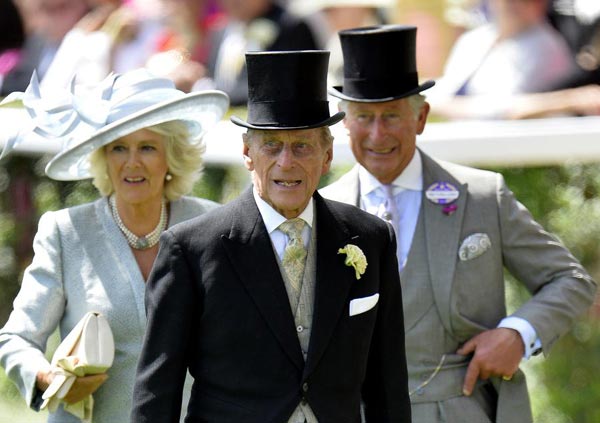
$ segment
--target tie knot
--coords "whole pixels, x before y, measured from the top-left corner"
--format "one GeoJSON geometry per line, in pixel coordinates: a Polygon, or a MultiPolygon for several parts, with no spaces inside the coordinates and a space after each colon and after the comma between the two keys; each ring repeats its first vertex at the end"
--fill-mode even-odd
{"type": "Polygon", "coordinates": [[[304,227],[305,223],[302,219],[298,218],[294,218],[286,221],[279,225],[279,229],[291,239],[301,239],[302,231],[304,227]]]}
{"type": "Polygon", "coordinates": [[[389,199],[393,198],[394,194],[393,193],[393,185],[391,184],[387,184],[385,185],[381,185],[381,186],[384,196],[385,199],[389,199]]]}

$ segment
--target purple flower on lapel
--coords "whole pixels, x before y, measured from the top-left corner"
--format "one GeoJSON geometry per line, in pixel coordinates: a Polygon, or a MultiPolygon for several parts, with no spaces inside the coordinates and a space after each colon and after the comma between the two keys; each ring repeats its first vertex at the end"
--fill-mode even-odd
{"type": "Polygon", "coordinates": [[[456,204],[451,204],[449,205],[445,205],[447,206],[443,207],[442,212],[447,215],[450,215],[454,213],[457,209],[458,208],[456,204]]]}

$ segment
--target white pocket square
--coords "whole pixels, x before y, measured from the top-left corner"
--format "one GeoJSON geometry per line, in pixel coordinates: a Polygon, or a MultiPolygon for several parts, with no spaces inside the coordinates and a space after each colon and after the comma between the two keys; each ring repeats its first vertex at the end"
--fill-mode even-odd
{"type": "Polygon", "coordinates": [[[475,233],[465,238],[460,246],[458,254],[461,261],[465,261],[473,259],[481,255],[488,250],[491,246],[491,242],[487,234],[483,233],[475,233]]]}
{"type": "Polygon", "coordinates": [[[358,298],[354,299],[350,301],[349,308],[349,316],[357,315],[365,312],[373,308],[377,303],[379,298],[379,294],[377,293],[368,297],[358,298]]]}

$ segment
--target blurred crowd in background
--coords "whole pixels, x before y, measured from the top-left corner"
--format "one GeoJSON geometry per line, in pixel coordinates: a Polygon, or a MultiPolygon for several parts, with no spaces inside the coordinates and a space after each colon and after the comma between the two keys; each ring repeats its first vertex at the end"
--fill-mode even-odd
{"type": "Polygon", "coordinates": [[[69,89],[74,77],[77,88],[101,81],[110,71],[121,72],[145,66],[155,74],[169,77],[185,92],[216,88],[229,93],[233,106],[244,105],[247,98],[244,51],[323,49],[331,50],[329,86],[341,81],[341,53],[337,33],[340,29],[383,23],[414,24],[419,28],[417,57],[423,78],[435,78],[438,83],[429,96],[435,114],[443,118],[522,118],[561,114],[577,115],[600,114],[600,2],[593,0],[448,0],[420,2],[420,8],[411,7],[412,0],[33,0],[0,0],[0,97],[26,88],[35,69],[44,91],[69,89]],[[428,15],[428,8],[437,12],[428,15]]]}

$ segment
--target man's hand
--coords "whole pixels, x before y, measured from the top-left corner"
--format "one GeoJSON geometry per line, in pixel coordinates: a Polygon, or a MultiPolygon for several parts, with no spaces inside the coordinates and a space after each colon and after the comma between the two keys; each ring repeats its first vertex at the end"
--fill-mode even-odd
{"type": "Polygon", "coordinates": [[[466,373],[463,388],[463,392],[466,396],[471,395],[478,378],[485,380],[492,376],[511,377],[517,370],[525,351],[523,342],[519,333],[513,329],[503,328],[498,328],[480,333],[469,340],[457,351],[458,354],[463,355],[473,354],[466,373]]]}

